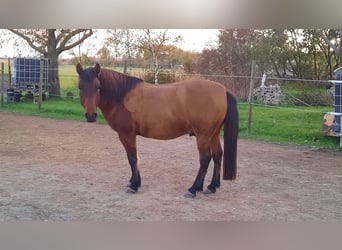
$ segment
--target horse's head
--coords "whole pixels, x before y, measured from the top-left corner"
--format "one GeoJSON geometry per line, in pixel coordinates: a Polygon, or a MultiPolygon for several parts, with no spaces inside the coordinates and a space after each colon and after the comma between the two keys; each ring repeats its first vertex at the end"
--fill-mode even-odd
{"type": "Polygon", "coordinates": [[[100,98],[100,89],[101,85],[99,80],[99,76],[101,71],[99,63],[92,68],[83,69],[83,68],[79,62],[76,67],[77,72],[79,76],[79,85],[78,83],[80,94],[80,99],[81,103],[84,108],[85,112],[85,116],[88,122],[95,122],[97,117],[96,111],[99,104],[100,98]]]}

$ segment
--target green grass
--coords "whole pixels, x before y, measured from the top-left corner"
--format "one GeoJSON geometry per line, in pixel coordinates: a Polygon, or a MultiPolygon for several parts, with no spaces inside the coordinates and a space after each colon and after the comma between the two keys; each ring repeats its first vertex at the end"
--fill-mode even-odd
{"type": "MultiPolygon", "coordinates": [[[[22,98],[20,102],[14,103],[5,103],[3,108],[0,108],[0,110],[18,113],[22,114],[38,116],[54,118],[76,120],[83,121],[85,120],[84,116],[84,112],[83,108],[80,103],[79,98],[50,98],[42,103],[41,111],[38,110],[38,105],[33,103],[32,99],[22,98]]],[[[105,120],[102,115],[100,110],[98,110],[98,122],[105,123],[105,120]]]]}
{"type": "MultiPolygon", "coordinates": [[[[252,119],[252,127],[250,136],[247,133],[247,127],[248,105],[245,103],[239,103],[238,107],[240,120],[240,138],[248,138],[278,142],[298,144],[310,146],[339,148],[339,138],[331,137],[325,137],[321,135],[321,129],[324,113],[328,111],[333,111],[333,107],[277,107],[253,106],[252,119]]],[[[78,97],[77,76],[74,66],[68,65],[62,65],[60,68],[60,76],[62,95],[66,95],[66,93],[71,92],[76,96],[73,99],[64,97],[60,98],[48,98],[48,100],[43,102],[41,111],[38,110],[38,106],[30,99],[23,98],[19,103],[7,103],[0,110],[25,114],[32,115],[63,119],[68,119],[84,121],[84,111],[81,105],[78,97]]],[[[99,110],[98,120],[101,124],[106,122],[99,110]]]]}
{"type": "Polygon", "coordinates": [[[288,143],[298,144],[311,146],[334,147],[339,148],[339,138],[331,137],[326,137],[321,134],[321,130],[324,113],[328,111],[332,111],[332,107],[275,107],[253,106],[252,117],[252,126],[250,135],[247,134],[247,128],[248,106],[244,103],[240,103],[238,107],[239,108],[240,122],[240,138],[249,138],[288,143]]]}
{"type": "Polygon", "coordinates": [[[61,95],[64,96],[68,94],[69,92],[74,94],[74,96],[78,96],[78,88],[77,84],[78,78],[75,68],[75,66],[71,65],[60,65],[59,67],[60,83],[61,91],[61,95]]]}

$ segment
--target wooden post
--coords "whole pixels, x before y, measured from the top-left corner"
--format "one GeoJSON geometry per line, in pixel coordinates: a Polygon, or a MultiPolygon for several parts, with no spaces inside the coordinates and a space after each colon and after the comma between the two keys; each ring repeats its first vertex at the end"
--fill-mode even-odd
{"type": "Polygon", "coordinates": [[[252,60],[251,71],[250,87],[249,91],[248,106],[249,104],[248,115],[248,122],[247,129],[247,133],[249,136],[251,132],[252,114],[252,106],[253,98],[254,80],[254,76],[255,64],[255,60],[252,60]]]}
{"type": "Polygon", "coordinates": [[[42,60],[40,60],[40,74],[39,89],[38,103],[38,107],[39,111],[41,111],[42,97],[42,93],[43,77],[44,61],[42,60]]]}
{"type": "Polygon", "coordinates": [[[1,107],[5,106],[4,105],[4,64],[2,61],[1,66],[1,107]]]}
{"type": "Polygon", "coordinates": [[[12,86],[12,82],[11,67],[10,58],[8,58],[8,73],[9,85],[10,89],[12,86]]]}

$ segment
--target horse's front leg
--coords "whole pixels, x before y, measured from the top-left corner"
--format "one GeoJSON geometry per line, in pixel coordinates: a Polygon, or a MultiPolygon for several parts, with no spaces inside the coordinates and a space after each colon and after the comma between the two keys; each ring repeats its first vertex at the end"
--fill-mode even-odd
{"type": "Polygon", "coordinates": [[[129,193],[136,193],[141,185],[141,179],[140,174],[138,168],[137,154],[136,143],[136,136],[132,134],[119,134],[120,141],[121,141],[126,151],[127,155],[128,161],[130,165],[132,173],[129,183],[127,186],[127,190],[125,190],[129,193]]]}

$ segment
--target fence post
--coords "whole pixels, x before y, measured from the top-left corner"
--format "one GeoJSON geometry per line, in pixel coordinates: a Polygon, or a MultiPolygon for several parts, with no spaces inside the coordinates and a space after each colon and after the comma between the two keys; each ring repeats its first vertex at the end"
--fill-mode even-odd
{"type": "Polygon", "coordinates": [[[38,107],[39,111],[41,111],[42,97],[42,89],[43,79],[43,75],[44,61],[42,60],[40,60],[40,74],[39,89],[38,103],[38,107]]]}
{"type": "Polygon", "coordinates": [[[250,135],[251,131],[252,113],[252,106],[253,98],[254,80],[254,76],[255,64],[255,60],[252,60],[251,71],[250,87],[249,92],[248,103],[249,107],[248,112],[248,121],[247,130],[247,134],[250,135]]]}
{"type": "Polygon", "coordinates": [[[10,58],[8,58],[8,72],[9,86],[11,89],[12,85],[12,80],[11,69],[10,58]]]}
{"type": "Polygon", "coordinates": [[[4,64],[2,61],[1,66],[1,107],[5,106],[4,105],[4,64]]]}

